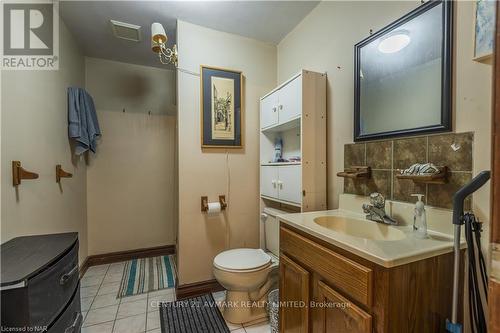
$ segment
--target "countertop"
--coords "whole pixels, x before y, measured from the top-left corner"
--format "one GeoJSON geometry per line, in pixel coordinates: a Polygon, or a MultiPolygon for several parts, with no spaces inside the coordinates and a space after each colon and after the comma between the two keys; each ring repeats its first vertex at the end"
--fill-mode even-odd
{"type": "MultiPolygon", "coordinates": [[[[319,225],[314,222],[314,218],[325,216],[337,216],[366,221],[366,223],[377,223],[365,219],[365,215],[339,209],[335,210],[302,213],[298,213],[278,215],[277,218],[283,223],[324,241],[384,267],[389,268],[432,257],[451,252],[453,251],[453,236],[428,230],[429,237],[425,239],[416,238],[412,226],[396,226],[392,227],[402,231],[407,237],[399,240],[375,240],[351,236],[319,225]]],[[[465,242],[462,238],[461,243],[462,248],[467,247],[465,242]]],[[[443,221],[443,223],[451,223],[451,221],[443,221]]],[[[381,225],[382,228],[386,226],[381,225]]]]}
{"type": "Polygon", "coordinates": [[[30,278],[54,262],[68,251],[78,240],[78,233],[73,232],[69,233],[53,234],[44,235],[26,236],[18,237],[10,240],[0,246],[1,266],[0,275],[1,287],[20,283],[30,278]]]}

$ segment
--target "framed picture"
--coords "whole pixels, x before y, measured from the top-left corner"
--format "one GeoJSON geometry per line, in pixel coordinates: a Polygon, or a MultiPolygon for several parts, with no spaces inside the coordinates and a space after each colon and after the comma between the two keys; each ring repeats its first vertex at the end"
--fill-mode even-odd
{"type": "Polygon", "coordinates": [[[202,148],[243,148],[242,135],[242,121],[243,117],[242,98],[242,75],[241,71],[237,71],[206,66],[202,65],[200,69],[201,93],[201,144],[202,148]]]}
{"type": "Polygon", "coordinates": [[[494,40],[495,24],[496,0],[475,0],[474,16],[474,52],[473,59],[477,61],[481,61],[488,60],[493,55],[494,40]]]}

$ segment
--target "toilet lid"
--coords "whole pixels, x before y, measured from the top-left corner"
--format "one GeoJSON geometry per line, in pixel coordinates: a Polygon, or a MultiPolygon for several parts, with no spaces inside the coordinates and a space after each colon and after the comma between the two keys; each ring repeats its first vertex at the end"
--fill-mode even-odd
{"type": "Polygon", "coordinates": [[[261,249],[256,249],[242,248],[240,249],[235,249],[222,252],[215,257],[214,261],[214,265],[222,269],[235,270],[251,270],[256,269],[269,264],[271,260],[270,256],[261,249]]]}

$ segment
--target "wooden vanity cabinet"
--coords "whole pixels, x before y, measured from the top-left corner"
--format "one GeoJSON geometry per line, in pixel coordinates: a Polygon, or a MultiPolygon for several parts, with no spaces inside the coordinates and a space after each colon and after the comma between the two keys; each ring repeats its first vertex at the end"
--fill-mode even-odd
{"type": "Polygon", "coordinates": [[[321,332],[337,333],[404,332],[445,332],[445,320],[451,316],[452,300],[452,286],[453,252],[403,265],[387,268],[376,264],[300,231],[281,222],[280,234],[280,332],[292,333],[321,332]]]}
{"type": "Polygon", "coordinates": [[[286,303],[287,309],[286,315],[280,316],[280,326],[286,328],[286,332],[301,333],[305,333],[309,331],[308,308],[304,305],[310,301],[310,273],[299,265],[284,255],[280,255],[280,259],[280,302],[286,303]],[[282,286],[286,286],[283,290],[282,286]]]}

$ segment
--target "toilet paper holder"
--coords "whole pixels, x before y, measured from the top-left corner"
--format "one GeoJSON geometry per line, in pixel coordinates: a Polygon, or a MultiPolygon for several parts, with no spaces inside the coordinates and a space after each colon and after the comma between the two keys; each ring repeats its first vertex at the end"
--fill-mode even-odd
{"type": "MultiPolygon", "coordinates": [[[[208,210],[208,197],[206,196],[202,196],[201,199],[201,211],[203,212],[207,212],[208,210]]],[[[227,207],[227,203],[225,199],[225,195],[219,195],[219,202],[221,206],[221,210],[225,210],[227,207]]]]}

